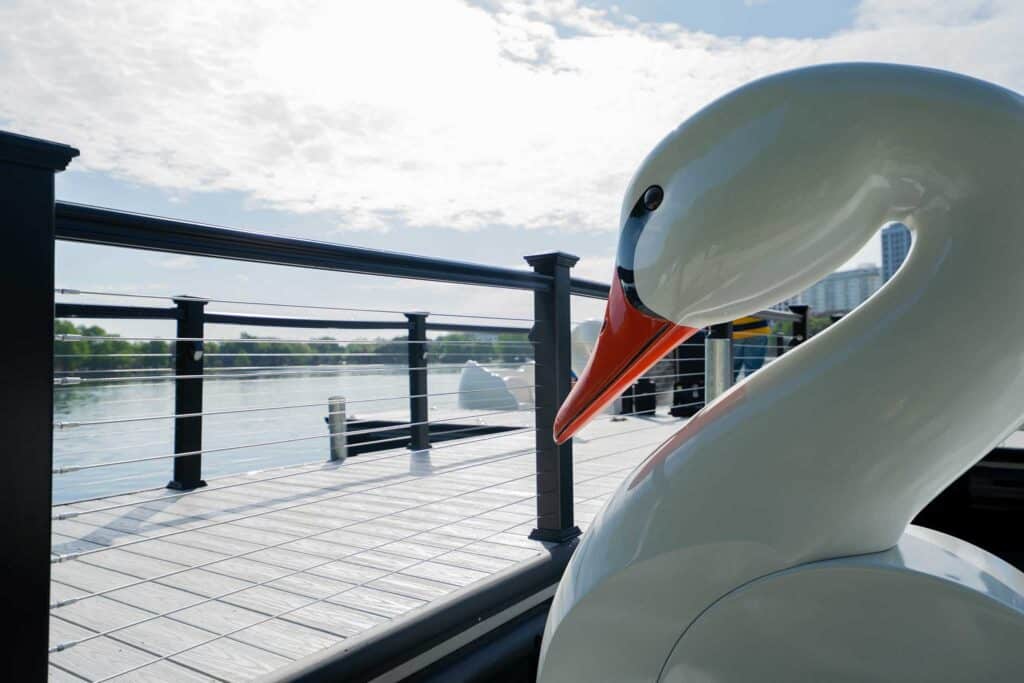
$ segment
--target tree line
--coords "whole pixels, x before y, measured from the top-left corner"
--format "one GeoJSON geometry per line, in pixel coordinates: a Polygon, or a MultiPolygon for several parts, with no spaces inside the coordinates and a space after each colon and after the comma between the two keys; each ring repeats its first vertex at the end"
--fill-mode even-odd
{"type": "MultiPolygon", "coordinates": [[[[312,365],[359,365],[382,364],[405,365],[408,359],[407,337],[364,341],[342,342],[329,336],[319,337],[306,341],[279,340],[243,332],[237,341],[204,341],[204,361],[206,367],[278,367],[312,365]]],[[[55,334],[107,338],[94,340],[76,339],[55,342],[54,368],[58,371],[172,368],[174,343],[163,341],[136,341],[121,339],[97,325],[77,325],[65,319],[55,322],[55,334]]],[[[533,359],[532,347],[525,334],[505,333],[494,335],[467,333],[452,333],[428,341],[427,350],[429,363],[453,364],[474,360],[483,363],[514,363],[533,359]]]]}

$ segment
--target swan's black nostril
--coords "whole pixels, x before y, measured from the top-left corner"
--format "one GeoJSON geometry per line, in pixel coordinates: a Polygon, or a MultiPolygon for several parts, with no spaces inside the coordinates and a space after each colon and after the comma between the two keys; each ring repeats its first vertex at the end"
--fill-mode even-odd
{"type": "Polygon", "coordinates": [[[645,191],[642,198],[642,204],[647,211],[655,211],[660,205],[664,197],[663,189],[657,185],[653,185],[648,188],[645,191]]]}

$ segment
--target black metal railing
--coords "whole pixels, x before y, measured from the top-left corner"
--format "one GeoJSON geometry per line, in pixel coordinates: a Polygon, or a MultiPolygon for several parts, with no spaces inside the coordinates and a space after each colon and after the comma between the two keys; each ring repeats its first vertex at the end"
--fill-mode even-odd
{"type": "MultiPolygon", "coordinates": [[[[576,532],[572,517],[571,444],[556,445],[551,434],[555,412],[568,393],[572,375],[570,365],[570,294],[595,298],[606,298],[609,286],[590,281],[570,278],[569,272],[577,257],[555,253],[526,257],[534,272],[448,260],[369,250],[307,240],[257,234],[69,203],[55,202],[55,237],[61,240],[255,262],[470,285],[532,290],[535,296],[533,333],[538,356],[536,373],[537,438],[538,484],[538,537],[566,539],[576,532]]],[[[209,322],[232,322],[222,313],[209,322]]],[[[440,325],[433,329],[452,330],[456,325],[440,325]]],[[[194,476],[185,483],[197,483],[194,476]]],[[[415,380],[410,374],[410,389],[415,380]]]]}
{"type": "MultiPolygon", "coordinates": [[[[157,307],[64,303],[55,304],[55,317],[59,319],[120,320],[176,320],[176,336],[172,338],[173,373],[166,376],[174,382],[174,454],[184,454],[173,458],[173,474],[167,488],[178,490],[190,490],[207,485],[202,476],[204,383],[206,379],[204,342],[207,324],[246,325],[275,328],[360,330],[364,331],[401,330],[406,332],[407,370],[409,383],[408,406],[408,443],[389,440],[384,445],[391,447],[408,445],[411,450],[418,451],[430,448],[429,389],[428,332],[510,333],[527,335],[531,330],[527,327],[488,324],[440,323],[428,322],[429,312],[405,313],[406,321],[368,320],[346,320],[242,314],[226,312],[206,311],[207,301],[199,297],[174,297],[174,307],[157,307]]],[[[59,385],[82,383],[83,378],[74,376],[74,370],[54,380],[59,385]]],[[[77,335],[57,335],[60,341],[82,338],[77,335]]],[[[109,381],[109,377],[100,375],[93,380],[99,382],[109,381]]],[[[73,470],[57,468],[62,473],[73,470]]]]}
{"type": "MultiPolygon", "coordinates": [[[[9,644],[20,656],[10,663],[12,680],[38,680],[46,675],[50,569],[51,481],[53,469],[54,318],[173,320],[177,324],[172,352],[174,388],[173,472],[169,486],[183,491],[203,486],[204,376],[208,375],[204,345],[206,324],[358,330],[404,330],[407,335],[409,448],[420,451],[431,446],[426,345],[432,332],[528,333],[535,359],[536,524],[530,537],[561,544],[580,534],[573,515],[573,441],[558,446],[553,439],[554,417],[571,386],[571,296],[605,299],[609,285],[570,277],[577,257],[558,252],[527,256],[528,271],[252,233],[53,200],[53,176],[79,153],[70,147],[0,132],[0,222],[8,232],[3,275],[20,334],[6,336],[8,351],[3,355],[5,432],[10,445],[0,492],[1,526],[9,542],[8,577],[2,589],[10,620],[19,624],[9,644]],[[56,240],[342,272],[529,291],[533,293],[533,316],[529,326],[435,322],[427,312],[403,312],[404,321],[339,320],[242,314],[207,310],[210,300],[179,296],[171,307],[54,303],[54,244],[56,240]]],[[[794,323],[788,346],[802,341],[807,335],[807,309],[791,312],[763,311],[764,318],[794,323]]],[[[68,373],[58,383],[74,383],[68,373]]]]}

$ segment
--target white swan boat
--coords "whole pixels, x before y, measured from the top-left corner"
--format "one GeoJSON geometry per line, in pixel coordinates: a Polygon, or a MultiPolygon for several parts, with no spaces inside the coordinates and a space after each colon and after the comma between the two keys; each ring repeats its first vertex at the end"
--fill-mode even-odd
{"type": "MultiPolygon", "coordinates": [[[[467,360],[460,373],[458,404],[461,409],[495,409],[502,410],[533,409],[535,400],[535,361],[528,361],[517,367],[501,374],[474,360],[467,360]]],[[[583,372],[591,355],[600,331],[601,320],[587,319],[575,325],[571,332],[571,363],[573,372],[578,376],[583,372]]]]}
{"type": "Polygon", "coordinates": [[[982,549],[907,523],[940,491],[1018,427],[1024,413],[1024,317],[1016,314],[1024,297],[1024,103],[1019,95],[991,84],[946,72],[892,65],[840,64],[792,71],[754,82],[711,104],[668,135],[647,157],[628,186],[622,210],[616,275],[596,351],[555,421],[556,438],[563,442],[663,354],[698,328],[738,318],[795,294],[850,259],[884,223],[899,220],[915,231],[911,254],[895,277],[851,315],[717,398],[627,477],[585,535],[557,591],[543,638],[540,681],[1016,681],[1024,677],[1024,575],[982,549]]]}
{"type": "Polygon", "coordinates": [[[504,374],[500,374],[473,360],[467,360],[460,373],[458,402],[460,408],[515,411],[521,409],[532,409],[535,398],[534,389],[534,361],[529,361],[504,374]]]}

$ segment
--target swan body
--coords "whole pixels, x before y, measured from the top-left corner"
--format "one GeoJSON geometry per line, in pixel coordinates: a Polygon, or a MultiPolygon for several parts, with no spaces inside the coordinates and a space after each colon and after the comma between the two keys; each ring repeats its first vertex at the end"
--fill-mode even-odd
{"type": "Polygon", "coordinates": [[[847,261],[885,223],[899,220],[913,231],[912,251],[898,273],[872,298],[837,324],[722,394],[651,455],[615,492],[584,537],[558,588],[545,629],[539,675],[541,681],[1018,680],[1024,665],[1024,575],[984,551],[941,534],[907,526],[916,513],[1020,424],[1024,415],[1024,317],[1014,314],[1024,297],[1024,101],[1004,88],[947,72],[882,64],[839,64],[796,70],[754,82],[714,102],[667,136],[647,157],[626,189],[616,273],[603,330],[590,363],[556,419],[556,439],[566,439],[663,351],[699,327],[748,315],[800,291],[847,261]]]}
{"type": "Polygon", "coordinates": [[[1024,622],[1021,618],[1023,582],[1017,569],[972,546],[933,530],[910,526],[894,548],[879,553],[809,563],[761,577],[722,597],[692,623],[662,669],[661,681],[817,681],[860,683],[864,681],[930,682],[1019,680],[1024,665],[1024,622]]]}

